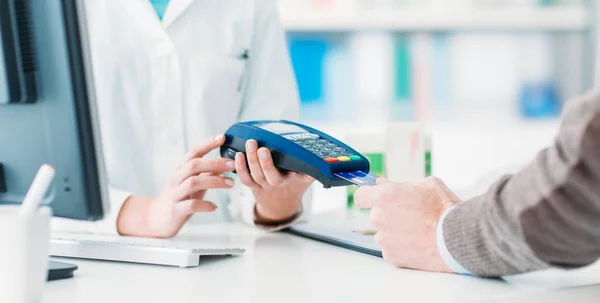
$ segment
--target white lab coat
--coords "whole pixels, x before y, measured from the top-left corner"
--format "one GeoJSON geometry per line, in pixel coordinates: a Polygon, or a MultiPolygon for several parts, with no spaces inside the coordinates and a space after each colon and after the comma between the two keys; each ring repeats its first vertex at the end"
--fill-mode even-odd
{"type": "MultiPolygon", "coordinates": [[[[238,121],[266,119],[286,119],[297,120],[299,116],[299,104],[297,88],[288,54],[283,30],[278,18],[275,0],[172,0],[161,23],[149,0],[86,0],[88,27],[104,153],[110,186],[111,213],[102,225],[102,229],[115,231],[116,217],[125,199],[131,195],[157,196],[178,163],[192,146],[226,130],[229,126],[238,121]]],[[[220,206],[217,214],[204,215],[191,221],[211,221],[234,217],[253,225],[255,203],[251,194],[238,180],[233,190],[210,190],[206,199],[215,202],[220,206]]],[[[309,206],[304,204],[305,214],[309,206]]]]}

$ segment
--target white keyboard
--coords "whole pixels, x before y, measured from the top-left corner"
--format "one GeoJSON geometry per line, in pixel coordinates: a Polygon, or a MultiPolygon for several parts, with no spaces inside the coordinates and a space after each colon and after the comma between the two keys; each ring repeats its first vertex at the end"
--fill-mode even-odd
{"type": "Polygon", "coordinates": [[[139,238],[115,236],[104,236],[88,234],[66,233],[62,234],[54,234],[50,242],[50,256],[61,257],[102,260],[149,264],[163,265],[183,267],[194,267],[199,265],[200,256],[231,255],[241,255],[245,253],[245,249],[223,245],[213,245],[173,240],[139,238]]]}

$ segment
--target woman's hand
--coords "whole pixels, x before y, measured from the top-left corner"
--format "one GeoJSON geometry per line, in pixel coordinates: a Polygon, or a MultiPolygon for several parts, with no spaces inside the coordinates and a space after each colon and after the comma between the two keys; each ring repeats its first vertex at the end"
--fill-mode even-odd
{"type": "Polygon", "coordinates": [[[243,153],[237,153],[235,161],[235,167],[238,175],[242,183],[251,188],[257,202],[255,211],[256,217],[256,223],[263,224],[275,224],[293,219],[299,212],[302,205],[302,198],[305,192],[315,180],[305,175],[293,172],[283,174],[278,171],[273,162],[270,151],[266,148],[262,148],[258,149],[258,143],[254,140],[248,140],[246,144],[247,163],[243,153]]]}
{"type": "Polygon", "coordinates": [[[119,234],[135,236],[167,238],[176,235],[193,214],[199,212],[213,212],[217,207],[213,203],[203,200],[207,189],[222,188],[228,189],[233,187],[234,183],[233,179],[221,176],[226,172],[232,172],[235,168],[234,161],[227,159],[206,159],[202,158],[211,151],[221,146],[225,141],[224,135],[218,135],[197,146],[187,154],[184,161],[171,176],[166,187],[158,198],[152,199],[137,197],[133,197],[127,200],[121,209],[117,223],[119,234]]]}

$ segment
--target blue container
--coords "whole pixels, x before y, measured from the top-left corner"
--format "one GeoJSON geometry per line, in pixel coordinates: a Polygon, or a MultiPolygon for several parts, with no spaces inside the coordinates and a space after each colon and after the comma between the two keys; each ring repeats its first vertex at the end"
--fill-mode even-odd
{"type": "Polygon", "coordinates": [[[550,83],[526,83],[521,90],[520,103],[520,110],[523,117],[536,119],[541,118],[546,118],[557,117],[560,113],[561,106],[559,102],[557,93],[554,85],[550,83]]]}
{"type": "Polygon", "coordinates": [[[325,39],[311,38],[292,38],[290,44],[290,53],[300,93],[300,98],[303,103],[314,103],[323,102],[323,74],[324,60],[328,47],[328,43],[325,39]]]}

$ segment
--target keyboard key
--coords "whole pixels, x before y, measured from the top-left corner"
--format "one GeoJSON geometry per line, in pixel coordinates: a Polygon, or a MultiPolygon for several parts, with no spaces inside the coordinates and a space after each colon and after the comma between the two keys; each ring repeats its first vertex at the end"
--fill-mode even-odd
{"type": "Polygon", "coordinates": [[[350,155],[349,158],[354,161],[358,161],[362,159],[358,156],[354,155],[350,155]]]}
{"type": "Polygon", "coordinates": [[[327,157],[329,158],[325,158],[324,160],[329,163],[336,163],[340,161],[336,158],[327,157]]]}
{"type": "Polygon", "coordinates": [[[337,159],[342,162],[348,162],[352,160],[348,157],[344,156],[340,157],[337,158],[337,159]]]}

